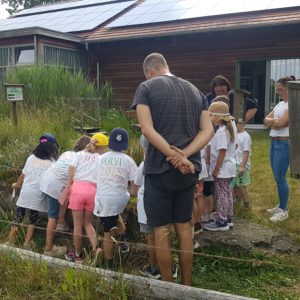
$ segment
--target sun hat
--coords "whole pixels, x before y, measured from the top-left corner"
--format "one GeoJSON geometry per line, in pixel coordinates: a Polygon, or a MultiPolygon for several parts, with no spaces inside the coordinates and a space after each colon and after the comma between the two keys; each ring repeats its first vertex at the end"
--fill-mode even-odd
{"type": "Polygon", "coordinates": [[[141,135],[140,140],[140,144],[141,146],[144,150],[145,151],[147,150],[149,146],[149,142],[144,135],[141,135]]]}
{"type": "Polygon", "coordinates": [[[45,143],[47,142],[52,143],[56,143],[57,145],[57,142],[55,136],[49,133],[47,133],[43,134],[39,139],[40,144],[41,143],[45,143]]]}
{"type": "Polygon", "coordinates": [[[100,133],[95,133],[91,138],[90,143],[94,144],[96,146],[108,146],[109,142],[109,138],[108,136],[104,134],[99,132],[100,133]]]}
{"type": "Polygon", "coordinates": [[[217,102],[221,102],[219,101],[226,103],[228,106],[230,102],[230,101],[228,96],[224,95],[218,95],[220,96],[216,96],[212,101],[212,103],[217,102]]]}
{"type": "Polygon", "coordinates": [[[225,121],[235,120],[234,119],[230,114],[229,111],[229,107],[225,102],[219,101],[218,102],[214,102],[209,106],[209,110],[208,110],[211,115],[214,115],[219,117],[225,121]]]}
{"type": "Polygon", "coordinates": [[[127,131],[123,128],[114,128],[111,133],[110,135],[109,142],[109,148],[112,150],[116,151],[120,151],[127,150],[128,148],[128,135],[127,131]]]}

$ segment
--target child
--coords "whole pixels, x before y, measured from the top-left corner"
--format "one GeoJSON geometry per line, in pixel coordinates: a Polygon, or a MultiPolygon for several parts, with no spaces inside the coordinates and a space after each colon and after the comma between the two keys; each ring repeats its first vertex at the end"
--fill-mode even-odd
{"type": "MultiPolygon", "coordinates": [[[[47,200],[49,209],[48,212],[48,221],[46,235],[46,243],[45,247],[44,254],[54,256],[60,256],[66,253],[66,247],[60,247],[53,245],[54,236],[60,212],[60,205],[58,200],[60,197],[67,183],[68,177],[68,170],[69,166],[77,152],[83,150],[90,141],[90,137],[86,136],[81,136],[76,142],[73,148],[73,151],[67,151],[62,154],[57,161],[50,166],[43,175],[41,179],[40,188],[43,193],[44,193],[47,200]]],[[[63,208],[63,217],[67,207],[68,201],[65,201],[63,208]]]]}
{"type": "Polygon", "coordinates": [[[12,189],[21,188],[20,195],[17,202],[16,217],[16,224],[12,226],[9,236],[9,243],[14,245],[18,234],[18,226],[16,225],[22,222],[26,213],[26,209],[28,209],[29,224],[23,246],[26,248],[30,248],[32,246],[32,242],[35,226],[38,219],[38,212],[48,212],[48,207],[46,199],[40,190],[40,182],[42,176],[47,169],[58,157],[58,146],[55,137],[50,134],[45,134],[40,137],[38,146],[34,149],[33,154],[29,156],[23,169],[21,174],[18,179],[17,182],[12,184],[12,189]]]}
{"type": "MultiPolygon", "coordinates": [[[[205,201],[205,211],[204,215],[202,219],[204,222],[215,221],[215,219],[212,213],[213,212],[214,192],[214,180],[213,178],[210,174],[208,177],[204,178],[204,185],[203,190],[205,201]]],[[[207,170],[210,170],[210,157],[211,143],[210,143],[204,148],[205,150],[205,159],[207,170]]]]}
{"type": "Polygon", "coordinates": [[[70,188],[69,201],[69,207],[72,211],[74,223],[74,229],[73,233],[74,245],[75,250],[65,255],[66,259],[78,263],[82,263],[83,259],[82,250],[82,229],[84,228],[92,246],[93,256],[94,258],[102,250],[96,246],[98,246],[98,242],[95,230],[92,223],[93,217],[93,212],[95,204],[95,199],[97,179],[97,167],[98,161],[102,154],[106,152],[108,144],[108,137],[101,133],[95,133],[88,144],[83,151],[78,152],[69,166],[68,175],[68,183],[66,188],[70,188]]]}
{"type": "Polygon", "coordinates": [[[238,138],[238,146],[236,150],[236,158],[237,168],[236,177],[233,182],[233,186],[235,189],[235,194],[242,198],[243,204],[245,208],[249,209],[250,207],[247,189],[247,186],[251,184],[250,173],[250,167],[251,161],[250,163],[251,147],[251,138],[245,129],[245,123],[239,120],[237,124],[238,138]]]}
{"type": "Polygon", "coordinates": [[[236,127],[232,117],[229,115],[229,108],[227,104],[221,101],[210,104],[209,111],[214,126],[218,127],[215,135],[211,141],[211,157],[210,174],[214,177],[215,183],[215,190],[217,201],[217,217],[216,221],[205,225],[204,229],[211,231],[226,231],[233,225],[231,221],[233,213],[233,200],[231,184],[236,172],[236,162],[235,158],[236,140],[236,127]]]}
{"type": "MultiPolygon", "coordinates": [[[[201,168],[202,166],[201,172],[199,175],[198,181],[195,187],[194,198],[193,210],[192,227],[193,225],[192,231],[194,236],[198,234],[203,231],[202,227],[201,222],[205,209],[205,204],[204,200],[203,193],[204,178],[208,177],[208,174],[205,159],[205,151],[203,148],[201,151],[201,168]]],[[[199,242],[195,239],[193,240],[194,244],[194,249],[196,249],[200,247],[199,242]]]]}
{"type": "MultiPolygon", "coordinates": [[[[145,235],[147,242],[148,248],[149,264],[146,265],[140,268],[139,271],[141,275],[155,279],[160,279],[161,277],[160,270],[159,270],[156,258],[154,244],[154,237],[153,228],[149,225],[147,225],[147,218],[145,213],[144,204],[144,177],[143,173],[144,165],[144,161],[139,165],[134,181],[135,185],[139,187],[137,198],[138,196],[137,209],[138,217],[138,221],[140,225],[140,232],[145,235]]],[[[149,143],[146,138],[142,135],[140,139],[140,143],[146,153],[149,143]]],[[[176,264],[173,264],[172,272],[173,274],[173,279],[177,278],[177,272],[178,270],[176,264]]]]}
{"type": "MultiPolygon", "coordinates": [[[[94,214],[100,217],[104,231],[104,239],[103,244],[106,261],[106,267],[110,270],[113,266],[113,242],[111,238],[117,233],[122,235],[122,239],[124,238],[125,230],[125,226],[120,216],[127,204],[130,196],[128,192],[128,182],[131,182],[131,191],[134,195],[134,184],[133,180],[137,170],[137,166],[132,158],[122,152],[128,149],[128,135],[126,130],[122,128],[116,128],[112,130],[109,141],[109,145],[110,151],[101,156],[98,166],[97,187],[95,202],[94,214]]],[[[122,253],[130,251],[125,243],[121,243],[120,245],[122,253]]]]}

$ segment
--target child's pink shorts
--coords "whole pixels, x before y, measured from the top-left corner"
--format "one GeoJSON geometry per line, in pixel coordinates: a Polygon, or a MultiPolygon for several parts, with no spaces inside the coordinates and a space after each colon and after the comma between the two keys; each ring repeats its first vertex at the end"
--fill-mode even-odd
{"type": "Polygon", "coordinates": [[[74,210],[86,210],[92,212],[93,212],[95,204],[96,185],[92,183],[88,182],[80,181],[74,181],[72,186],[71,187],[69,198],[69,204],[68,208],[74,210]]]}

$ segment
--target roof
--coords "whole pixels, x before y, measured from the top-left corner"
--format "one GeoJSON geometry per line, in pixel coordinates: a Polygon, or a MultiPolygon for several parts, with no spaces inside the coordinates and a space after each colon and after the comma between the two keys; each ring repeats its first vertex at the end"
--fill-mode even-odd
{"type": "Polygon", "coordinates": [[[54,38],[72,42],[77,42],[77,43],[81,42],[82,38],[78,36],[72,34],[55,31],[38,27],[29,27],[29,28],[10,30],[0,31],[0,38],[7,38],[24,36],[41,35],[54,38]]]}
{"type": "Polygon", "coordinates": [[[274,10],[269,10],[222,15],[205,17],[159,23],[143,24],[134,26],[116,27],[111,28],[107,27],[101,27],[95,30],[85,37],[84,41],[91,43],[113,41],[145,38],[165,36],[180,35],[206,32],[230,30],[237,29],[284,25],[293,24],[300,24],[300,5],[299,7],[278,9],[274,10]]]}

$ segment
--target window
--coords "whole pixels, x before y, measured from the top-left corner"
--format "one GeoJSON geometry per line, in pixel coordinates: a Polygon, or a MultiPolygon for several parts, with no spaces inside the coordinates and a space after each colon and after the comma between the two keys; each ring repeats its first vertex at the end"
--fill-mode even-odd
{"type": "Polygon", "coordinates": [[[21,65],[34,64],[35,60],[34,53],[34,47],[32,46],[28,46],[26,47],[16,47],[15,50],[15,64],[17,65],[21,65]]]}
{"type": "Polygon", "coordinates": [[[65,67],[72,70],[77,71],[81,69],[85,69],[85,57],[78,51],[74,50],[55,47],[48,46],[44,46],[44,63],[50,65],[64,66],[65,67]]]}

